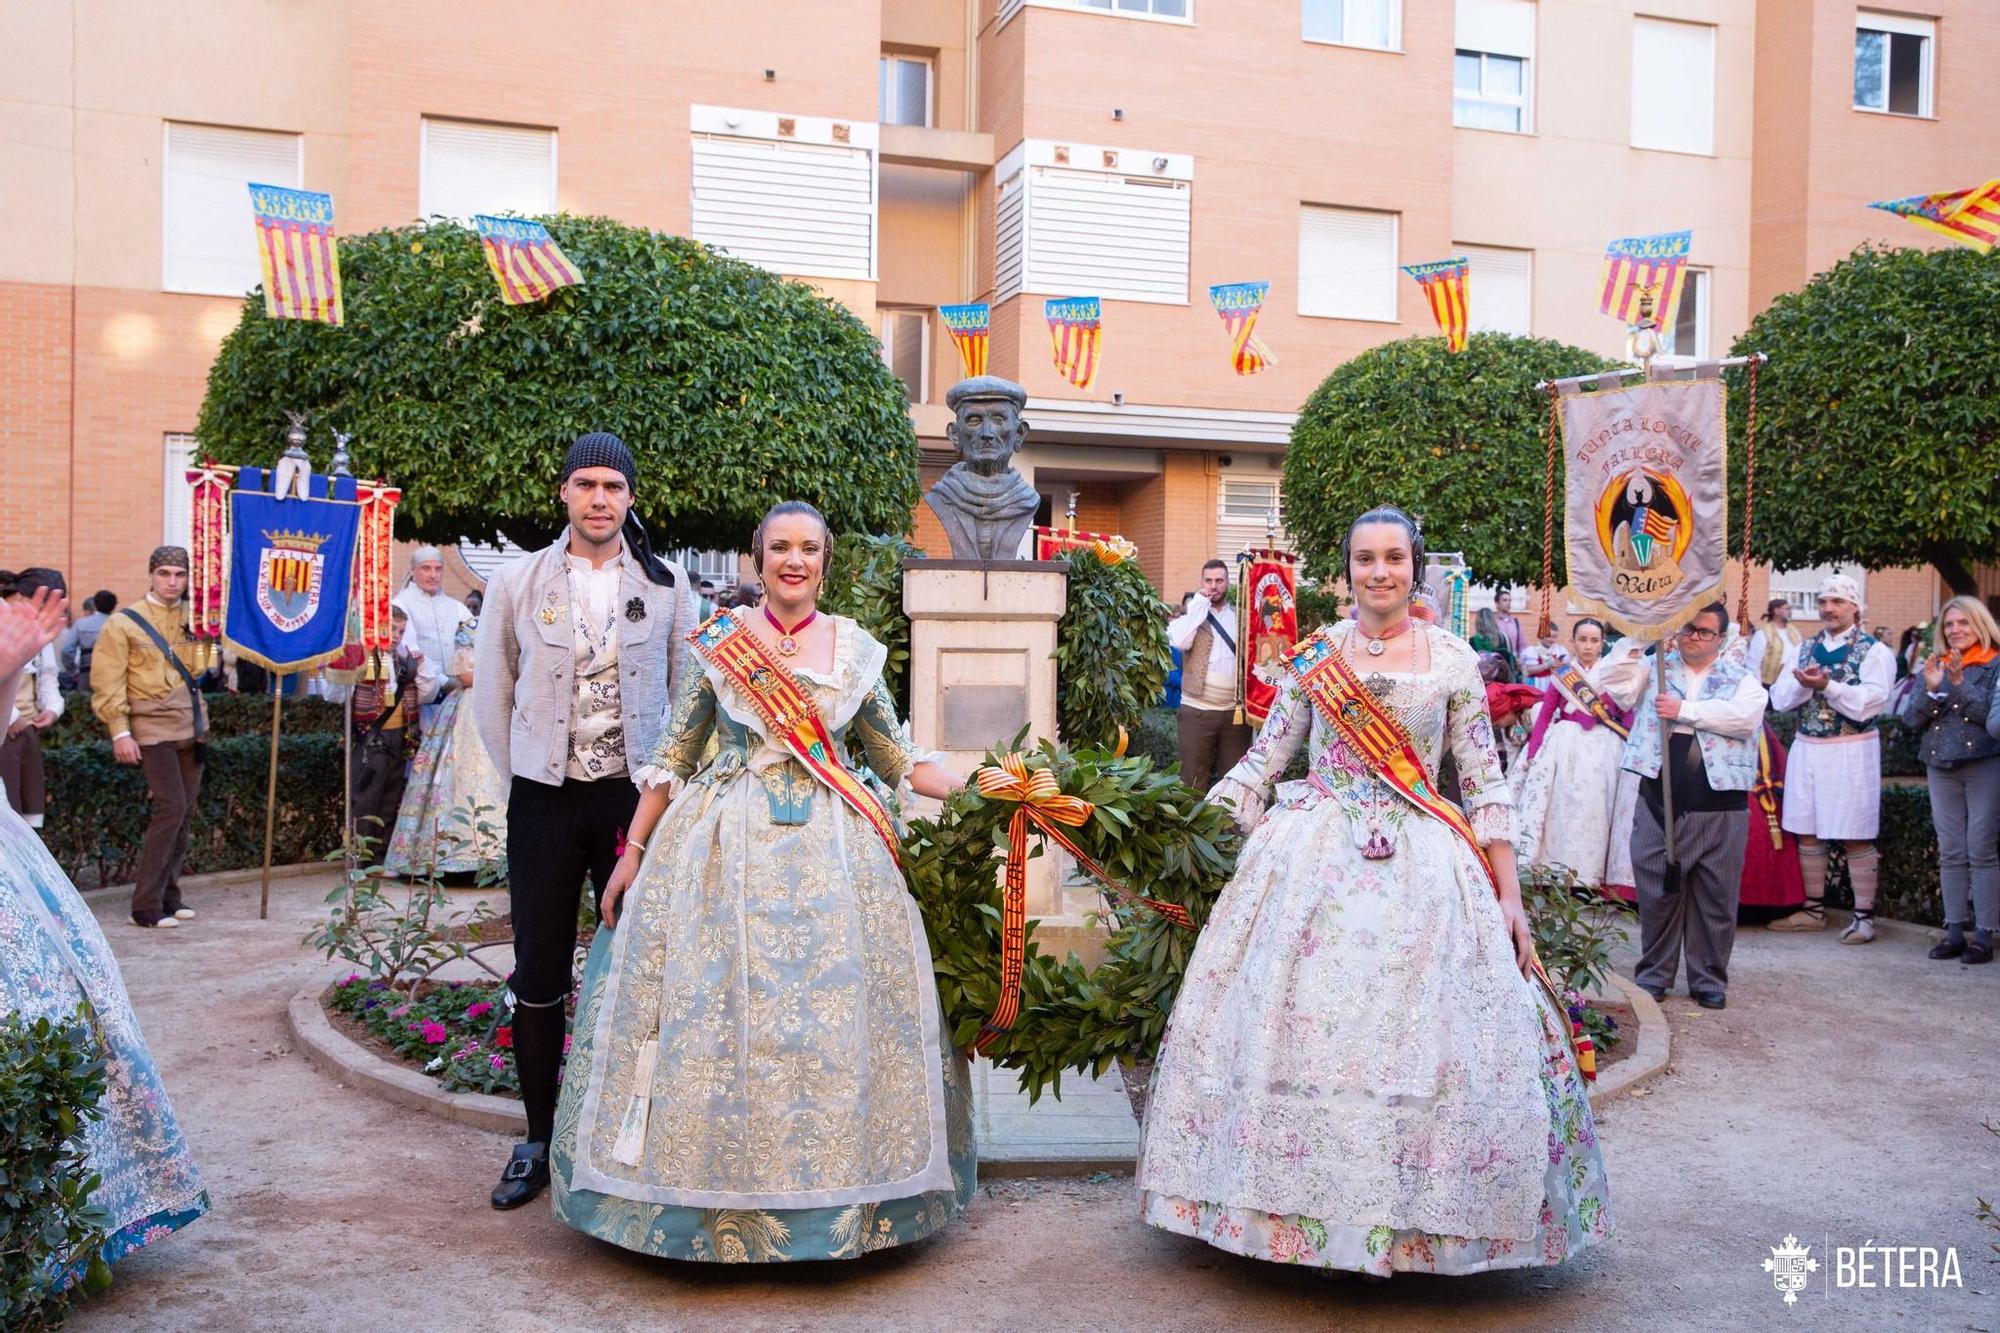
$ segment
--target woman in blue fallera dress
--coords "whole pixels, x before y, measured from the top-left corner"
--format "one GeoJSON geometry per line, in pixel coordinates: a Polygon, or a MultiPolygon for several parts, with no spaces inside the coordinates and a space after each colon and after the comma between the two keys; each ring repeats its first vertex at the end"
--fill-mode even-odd
{"type": "MultiPolygon", "coordinates": [[[[112,953],[91,911],[36,835],[12,810],[0,802],[0,1013],[65,1021],[87,1000],[108,1066],[103,1116],[85,1127],[89,1169],[102,1179],[89,1201],[106,1209],[111,1218],[101,1256],[111,1262],[165,1237],[206,1212],[210,1204],[136,1020],[112,953]]],[[[17,672],[62,629],[60,597],[0,607],[0,698],[12,700],[17,672]]],[[[90,1258],[86,1255],[54,1279],[66,1283],[80,1277],[90,1258]]]]}

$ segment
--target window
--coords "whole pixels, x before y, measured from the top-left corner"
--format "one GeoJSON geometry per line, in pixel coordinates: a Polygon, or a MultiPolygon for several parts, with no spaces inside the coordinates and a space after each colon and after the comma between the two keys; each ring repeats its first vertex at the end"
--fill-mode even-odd
{"type": "Polygon", "coordinates": [[[886,54],[880,58],[880,79],[878,120],[884,124],[911,126],[930,126],[932,122],[933,93],[932,88],[933,63],[929,58],[886,54]]]}
{"type": "Polygon", "coordinates": [[[1400,50],[1401,0],[1302,0],[1302,34],[1305,40],[1385,50],[1400,50]]]}
{"type": "Polygon", "coordinates": [[[1191,0],[1074,0],[1078,7],[1125,13],[1149,14],[1157,17],[1188,18],[1191,0]]]}
{"type": "Polygon", "coordinates": [[[164,437],[163,506],[160,544],[192,548],[192,514],[193,488],[186,478],[186,473],[195,460],[197,443],[192,433],[167,433],[164,437]]]}
{"type": "Polygon", "coordinates": [[[1630,142],[1632,147],[1705,155],[1713,153],[1714,95],[1714,26],[1637,17],[1633,26],[1630,142]]]}
{"type": "Polygon", "coordinates": [[[1189,156],[1031,140],[1009,155],[995,171],[998,272],[995,298],[1003,301],[1022,291],[1062,297],[1079,294],[1161,304],[1187,303],[1193,160],[1189,156]]]}
{"type": "Polygon", "coordinates": [[[1786,571],[1773,569],[1770,576],[1770,599],[1784,598],[1792,604],[1795,618],[1818,622],[1818,613],[1816,595],[1819,584],[1833,574],[1844,574],[1855,580],[1865,600],[1867,571],[1859,566],[1839,564],[1833,564],[1786,571]]]}
{"type": "Polygon", "coordinates": [[[1532,290],[1532,252],[1527,250],[1458,245],[1454,249],[1468,259],[1469,328],[1471,332],[1496,332],[1524,336],[1531,332],[1532,290]]]}
{"type": "Polygon", "coordinates": [[[1530,130],[1532,97],[1529,79],[1535,32],[1535,9],[1531,0],[1457,0],[1454,75],[1454,124],[1460,127],[1522,133],[1530,130]]]}
{"type": "Polygon", "coordinates": [[[1857,11],[1853,104],[1856,109],[1922,117],[1931,115],[1933,50],[1935,27],[1933,20],[1863,11],[1857,11]]]}
{"type": "Polygon", "coordinates": [[[929,311],[925,309],[901,309],[890,307],[882,310],[882,343],[884,359],[905,385],[907,401],[913,404],[928,402],[929,341],[929,311]]]}
{"type": "Polygon", "coordinates": [[[1709,324],[1711,272],[1705,270],[1684,269],[1675,322],[1665,349],[1665,355],[1695,359],[1707,358],[1710,354],[1709,324]]]}
{"type": "Polygon", "coordinates": [[[736,551],[698,550],[691,548],[681,548],[672,552],[669,557],[688,571],[698,585],[703,579],[714,584],[718,595],[734,589],[740,581],[743,556],[736,551]]]}
{"type": "Polygon", "coordinates": [[[294,134],[171,123],[165,126],[162,210],[162,291],[240,297],[263,282],[248,185],[252,182],[293,188],[302,187],[302,136],[294,134]]]}
{"type": "Polygon", "coordinates": [[[1397,214],[1305,205],[1300,218],[1298,305],[1300,315],[1396,322],[1397,318],[1397,214]]]}
{"type": "Polygon", "coordinates": [[[736,257],[781,274],[865,280],[875,279],[877,197],[875,152],[878,128],[874,122],[850,122],[696,105],[692,110],[692,236],[736,257]]]}
{"type": "Polygon", "coordinates": [[[1279,476],[1274,473],[1263,476],[1224,476],[1219,485],[1216,548],[1222,558],[1229,559],[1244,549],[1265,546],[1268,541],[1270,516],[1276,511],[1278,543],[1282,547],[1289,545],[1284,526],[1284,509],[1279,476]]]}
{"type": "Polygon", "coordinates": [[[516,213],[525,216],[544,215],[556,211],[556,136],[555,131],[426,118],[422,121],[420,211],[423,217],[442,216],[466,223],[476,214],[516,213]]]}

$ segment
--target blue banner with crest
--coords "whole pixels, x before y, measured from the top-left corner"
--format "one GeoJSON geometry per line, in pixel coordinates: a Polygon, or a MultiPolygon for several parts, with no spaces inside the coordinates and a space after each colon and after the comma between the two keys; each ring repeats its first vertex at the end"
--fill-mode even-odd
{"type": "Polygon", "coordinates": [[[230,495],[231,513],[229,572],[223,635],[225,646],[243,658],[282,673],[313,670],[340,654],[345,638],[361,512],[346,478],[334,478],[333,497],[328,497],[327,477],[311,477],[312,498],[272,495],[264,490],[261,469],[243,468],[230,495]]]}

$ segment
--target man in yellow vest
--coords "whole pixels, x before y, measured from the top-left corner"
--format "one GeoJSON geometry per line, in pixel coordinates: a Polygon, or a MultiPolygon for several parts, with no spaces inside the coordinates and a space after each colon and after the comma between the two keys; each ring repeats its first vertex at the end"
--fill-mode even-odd
{"type": "Polygon", "coordinates": [[[189,628],[184,600],[189,572],[189,554],[179,546],[161,546],[149,558],[149,590],[145,598],[106,621],[94,647],[91,672],[92,708],[111,736],[116,762],[143,768],[152,805],[130,907],[132,924],[146,928],[174,927],[196,916],[183,902],[178,877],[186,853],[200,786],[202,754],[207,728],[206,710],[194,678],[196,644],[189,628]]]}

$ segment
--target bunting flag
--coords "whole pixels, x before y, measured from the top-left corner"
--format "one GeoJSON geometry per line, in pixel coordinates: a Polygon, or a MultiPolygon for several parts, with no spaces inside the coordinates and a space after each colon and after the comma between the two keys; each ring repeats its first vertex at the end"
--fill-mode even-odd
{"type": "Polygon", "coordinates": [[[1691,251],[1691,231],[1677,232],[1612,240],[1605,249],[1600,311],[1630,325],[1639,323],[1640,296],[1649,292],[1653,295],[1654,318],[1658,327],[1670,329],[1674,324],[1683,273],[1691,251]]]}
{"type": "Polygon", "coordinates": [[[248,187],[255,216],[267,317],[305,319],[338,325],[344,322],[336,241],[333,230],[334,208],[330,194],[251,183],[248,187]]]}
{"type": "Polygon", "coordinates": [[[1232,341],[1232,365],[1239,376],[1253,375],[1276,363],[1275,354],[1254,334],[1254,327],[1270,286],[1268,281],[1213,285],[1209,290],[1212,303],[1232,341]]]}
{"type": "Polygon", "coordinates": [[[1049,300],[1045,304],[1045,314],[1051,337],[1055,365],[1073,386],[1088,391],[1094,383],[1101,358],[1102,323],[1102,302],[1097,296],[1049,300]]]}
{"type": "Polygon", "coordinates": [[[938,306],[941,316],[959,353],[967,377],[984,376],[987,372],[990,337],[990,306],[985,303],[938,306]]]}
{"type": "Polygon", "coordinates": [[[531,304],[543,300],[560,288],[583,284],[579,271],[565,256],[542,223],[527,219],[475,215],[474,219],[490,269],[500,286],[505,305],[531,304]]]}
{"type": "Polygon", "coordinates": [[[1469,333],[1469,261],[1459,257],[1441,261],[1402,266],[1403,270],[1418,282],[1429,304],[1435,320],[1453,353],[1465,350],[1469,333]]]}
{"type": "Polygon", "coordinates": [[[2000,240],[2000,177],[1969,189],[1874,202],[1867,206],[1895,214],[1911,222],[1984,252],[1989,252],[2000,240]]]}

